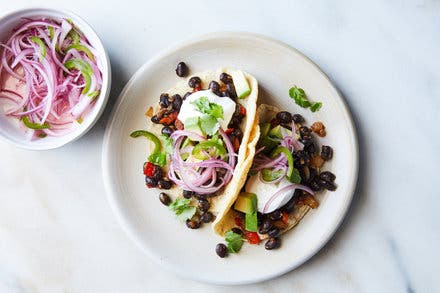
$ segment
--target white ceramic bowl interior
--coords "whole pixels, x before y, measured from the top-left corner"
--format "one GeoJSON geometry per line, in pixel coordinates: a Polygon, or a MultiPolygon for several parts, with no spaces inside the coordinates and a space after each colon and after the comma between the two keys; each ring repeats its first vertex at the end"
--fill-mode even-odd
{"type": "Polygon", "coordinates": [[[90,25],[77,15],[70,12],[50,9],[32,8],[14,12],[4,16],[0,20],[0,43],[5,41],[11,35],[12,29],[18,25],[23,18],[38,18],[42,17],[55,18],[69,18],[83,32],[97,52],[98,65],[102,72],[103,83],[100,94],[93,108],[85,117],[81,125],[71,132],[61,137],[52,137],[48,136],[43,139],[30,141],[26,136],[23,130],[18,127],[16,121],[0,113],[0,136],[15,145],[27,149],[40,150],[57,148],[77,139],[87,132],[96,123],[103,111],[107,102],[110,90],[111,78],[111,71],[109,59],[101,41],[90,25]]]}

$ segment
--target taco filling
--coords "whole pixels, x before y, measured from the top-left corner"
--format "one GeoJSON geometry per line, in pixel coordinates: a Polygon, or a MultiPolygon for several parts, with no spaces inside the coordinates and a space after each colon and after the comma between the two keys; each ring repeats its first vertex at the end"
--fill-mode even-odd
{"type": "MultiPolygon", "coordinates": [[[[148,130],[140,130],[130,133],[132,137],[145,136],[150,142],[149,154],[143,168],[147,188],[156,188],[164,190],[159,196],[160,201],[169,207],[171,211],[191,229],[199,228],[201,224],[214,221],[217,216],[223,217],[223,213],[229,210],[244,183],[248,171],[250,167],[258,138],[255,128],[256,103],[258,87],[255,79],[243,71],[231,69],[221,69],[217,71],[200,73],[166,92],[161,94],[157,106],[149,108],[146,114],[149,118],[148,130]]],[[[188,71],[179,63],[176,73],[180,76],[188,71]]]]}
{"type": "Polygon", "coordinates": [[[257,110],[257,119],[259,124],[260,136],[256,146],[257,150],[245,184],[232,207],[224,218],[219,220],[217,233],[225,236],[227,245],[221,243],[217,245],[216,251],[219,256],[223,257],[230,253],[238,252],[245,241],[251,244],[259,244],[263,239],[268,239],[265,243],[265,249],[270,250],[275,249],[281,246],[281,240],[280,235],[295,226],[311,208],[317,208],[319,204],[315,197],[316,193],[324,189],[332,191],[336,189],[334,173],[323,170],[324,163],[332,158],[333,150],[330,146],[322,145],[320,153],[315,136],[325,137],[325,126],[320,122],[315,122],[310,128],[306,126],[304,118],[298,114],[293,115],[286,111],[281,111],[274,107],[262,104],[257,110]],[[233,247],[232,243],[238,243],[237,239],[241,239],[239,247],[233,247]]]}

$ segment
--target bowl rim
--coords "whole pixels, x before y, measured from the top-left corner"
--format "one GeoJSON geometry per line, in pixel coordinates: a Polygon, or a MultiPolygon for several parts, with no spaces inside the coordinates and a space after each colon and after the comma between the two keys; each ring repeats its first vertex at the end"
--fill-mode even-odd
{"type": "Polygon", "coordinates": [[[38,7],[28,7],[23,9],[13,10],[6,13],[0,16],[0,23],[8,19],[18,19],[24,14],[40,14],[42,17],[49,13],[49,17],[53,17],[57,15],[61,17],[71,18],[75,19],[75,24],[80,28],[85,28],[88,30],[87,37],[95,39],[98,46],[97,50],[101,59],[103,82],[100,94],[93,108],[98,108],[94,113],[90,111],[89,115],[95,115],[89,119],[89,120],[72,132],[65,135],[71,135],[71,137],[66,140],[64,135],[46,144],[36,144],[31,141],[27,141],[20,139],[14,139],[0,131],[0,136],[2,139],[15,146],[23,149],[34,150],[47,150],[59,148],[82,137],[84,135],[94,126],[101,116],[105,108],[108,101],[111,89],[111,65],[107,50],[105,48],[102,40],[90,24],[83,18],[77,14],[71,11],[63,9],[55,9],[43,6],[38,7]]]}

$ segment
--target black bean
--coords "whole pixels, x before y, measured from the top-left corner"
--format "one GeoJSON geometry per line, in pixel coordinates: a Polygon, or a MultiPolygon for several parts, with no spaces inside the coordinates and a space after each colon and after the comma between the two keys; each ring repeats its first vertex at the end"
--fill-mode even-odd
{"type": "Polygon", "coordinates": [[[310,135],[311,134],[311,130],[307,127],[305,126],[301,126],[299,129],[300,135],[302,136],[306,135],[310,135]]]}
{"type": "Polygon", "coordinates": [[[316,177],[315,179],[314,179],[309,183],[310,187],[313,191],[320,191],[321,189],[321,187],[316,177]]]}
{"type": "Polygon", "coordinates": [[[240,228],[236,227],[235,227],[231,229],[231,231],[237,234],[242,235],[243,233],[243,232],[240,228]]]}
{"type": "Polygon", "coordinates": [[[321,187],[326,189],[332,191],[336,190],[336,185],[332,182],[330,182],[320,179],[319,178],[318,182],[321,187]]]}
{"type": "Polygon", "coordinates": [[[220,96],[223,97],[229,97],[229,94],[227,90],[223,90],[225,91],[221,91],[220,96]]]}
{"type": "Polygon", "coordinates": [[[214,216],[211,212],[206,212],[201,215],[200,220],[204,223],[209,223],[213,221],[215,217],[214,216]]]}
{"type": "Polygon", "coordinates": [[[218,95],[220,95],[220,87],[219,83],[215,81],[211,81],[209,85],[209,89],[215,94],[218,95]]]}
{"type": "Polygon", "coordinates": [[[172,128],[168,126],[164,126],[161,131],[162,134],[168,136],[169,136],[173,133],[173,129],[172,128]]]}
{"type": "Polygon", "coordinates": [[[304,145],[304,150],[311,155],[315,154],[316,150],[316,147],[314,143],[312,142],[314,141],[307,141],[308,143],[304,145]]]}
{"type": "Polygon", "coordinates": [[[163,172],[161,167],[157,165],[155,165],[154,168],[153,176],[152,177],[157,181],[158,181],[163,178],[163,172]]]}
{"type": "Polygon", "coordinates": [[[220,243],[216,245],[216,253],[219,257],[223,258],[227,256],[228,252],[227,246],[225,244],[221,243],[220,243]]]}
{"type": "Polygon", "coordinates": [[[280,229],[279,229],[275,227],[273,228],[267,233],[269,237],[276,237],[280,235],[280,229]]]}
{"type": "Polygon", "coordinates": [[[188,73],[189,70],[188,69],[187,65],[183,62],[179,62],[177,66],[175,72],[176,70],[176,74],[180,77],[185,77],[188,73]]]}
{"type": "Polygon", "coordinates": [[[286,111],[281,111],[276,114],[276,118],[280,123],[284,123],[286,124],[291,123],[292,119],[292,114],[286,111]]]}
{"type": "Polygon", "coordinates": [[[300,141],[305,145],[309,145],[311,144],[315,142],[313,142],[313,138],[311,134],[311,133],[309,134],[305,134],[300,137],[300,141]]]}
{"type": "Polygon", "coordinates": [[[260,227],[259,226],[259,231],[257,231],[261,234],[265,234],[269,232],[268,231],[273,227],[273,222],[269,219],[264,219],[262,223],[260,227]]]}
{"type": "Polygon", "coordinates": [[[169,95],[167,93],[163,93],[160,95],[159,104],[162,108],[167,108],[169,105],[170,104],[169,99],[169,95]]]}
{"type": "Polygon", "coordinates": [[[182,97],[178,94],[177,94],[173,95],[173,97],[174,99],[172,103],[172,108],[175,110],[179,111],[181,107],[182,103],[182,97]]]}
{"type": "Polygon", "coordinates": [[[305,121],[303,117],[299,114],[294,114],[293,117],[293,121],[296,123],[303,123],[305,121]]]}
{"type": "Polygon", "coordinates": [[[187,190],[183,190],[183,197],[187,199],[190,199],[194,194],[194,192],[192,191],[187,190]]]}
{"type": "Polygon", "coordinates": [[[199,221],[193,220],[188,219],[187,221],[186,219],[186,226],[191,229],[198,229],[200,226],[201,225],[199,221]]]}
{"type": "Polygon", "coordinates": [[[160,119],[157,115],[153,115],[151,119],[152,122],[156,124],[159,124],[160,119]]]}
{"type": "Polygon", "coordinates": [[[308,164],[310,160],[310,158],[311,158],[309,153],[308,153],[304,150],[300,150],[296,152],[297,157],[304,161],[305,164],[308,164]]]}
{"type": "Polygon", "coordinates": [[[228,98],[229,97],[234,100],[237,98],[236,90],[234,84],[232,83],[227,83],[226,86],[226,90],[228,94],[228,98]]]}
{"type": "Polygon", "coordinates": [[[205,199],[200,199],[198,203],[198,207],[200,210],[200,211],[204,212],[208,211],[210,207],[210,203],[205,199]]]}
{"type": "Polygon", "coordinates": [[[183,100],[185,100],[188,96],[192,94],[192,92],[188,92],[184,94],[186,95],[183,96],[183,100]]]}
{"type": "Polygon", "coordinates": [[[196,77],[191,77],[188,82],[189,87],[194,88],[199,87],[201,84],[201,79],[199,77],[195,76],[196,77]]]}
{"type": "Polygon", "coordinates": [[[168,190],[169,189],[172,187],[172,182],[168,180],[164,179],[162,179],[158,181],[158,184],[159,188],[168,190]]]}
{"type": "Polygon", "coordinates": [[[308,180],[309,182],[315,179],[318,175],[317,170],[314,168],[310,166],[308,167],[309,171],[309,176],[308,180]]]}
{"type": "Polygon", "coordinates": [[[282,214],[280,210],[277,210],[273,211],[273,212],[269,214],[269,218],[273,221],[281,220],[282,216],[282,214]]]}
{"type": "Polygon", "coordinates": [[[281,239],[278,237],[272,237],[268,239],[268,240],[265,244],[265,249],[270,250],[279,248],[281,245],[281,239]]]}
{"type": "Polygon", "coordinates": [[[320,178],[321,179],[328,182],[333,182],[336,178],[336,176],[332,173],[328,171],[323,171],[325,172],[321,172],[319,176],[320,178]]]}
{"type": "Polygon", "coordinates": [[[226,84],[231,83],[233,83],[233,81],[232,77],[228,74],[223,72],[224,73],[221,73],[219,78],[222,82],[226,84]]]}
{"type": "Polygon", "coordinates": [[[152,187],[156,187],[158,183],[157,180],[154,179],[154,178],[147,176],[145,178],[146,185],[150,188],[152,187]]]}
{"type": "Polygon", "coordinates": [[[327,146],[323,145],[321,149],[321,157],[325,160],[327,161],[331,159],[333,155],[333,149],[329,146],[327,146]]]}
{"type": "Polygon", "coordinates": [[[159,198],[163,205],[168,206],[171,202],[171,200],[169,196],[165,193],[161,192],[159,195],[159,198]]]}

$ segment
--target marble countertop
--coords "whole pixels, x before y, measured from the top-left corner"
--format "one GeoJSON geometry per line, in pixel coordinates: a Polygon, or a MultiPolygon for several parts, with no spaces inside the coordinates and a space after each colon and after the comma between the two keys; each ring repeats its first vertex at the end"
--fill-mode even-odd
{"type": "Polygon", "coordinates": [[[81,0],[62,2],[53,0],[35,1],[2,1],[0,15],[24,7],[43,6],[68,9],[81,15],[94,27],[108,49],[113,69],[113,84],[109,104],[103,116],[92,130],[79,140],[57,150],[38,152],[20,150],[0,140],[1,165],[0,175],[0,292],[220,292],[232,290],[248,292],[440,292],[440,279],[436,275],[440,270],[440,226],[438,173],[435,168],[440,164],[440,57],[440,2],[435,0],[395,1],[313,1],[275,1],[258,4],[254,1],[108,1],[99,2],[81,0]],[[101,177],[101,144],[106,123],[117,96],[132,74],[146,61],[166,47],[201,33],[224,31],[250,31],[274,37],[295,47],[311,58],[329,75],[346,98],[356,122],[360,147],[360,170],[358,187],[351,207],[343,224],[331,241],[312,259],[296,270],[276,279],[255,285],[230,287],[208,285],[181,278],[158,267],[137,248],[122,231],[108,205],[101,177]]]}

